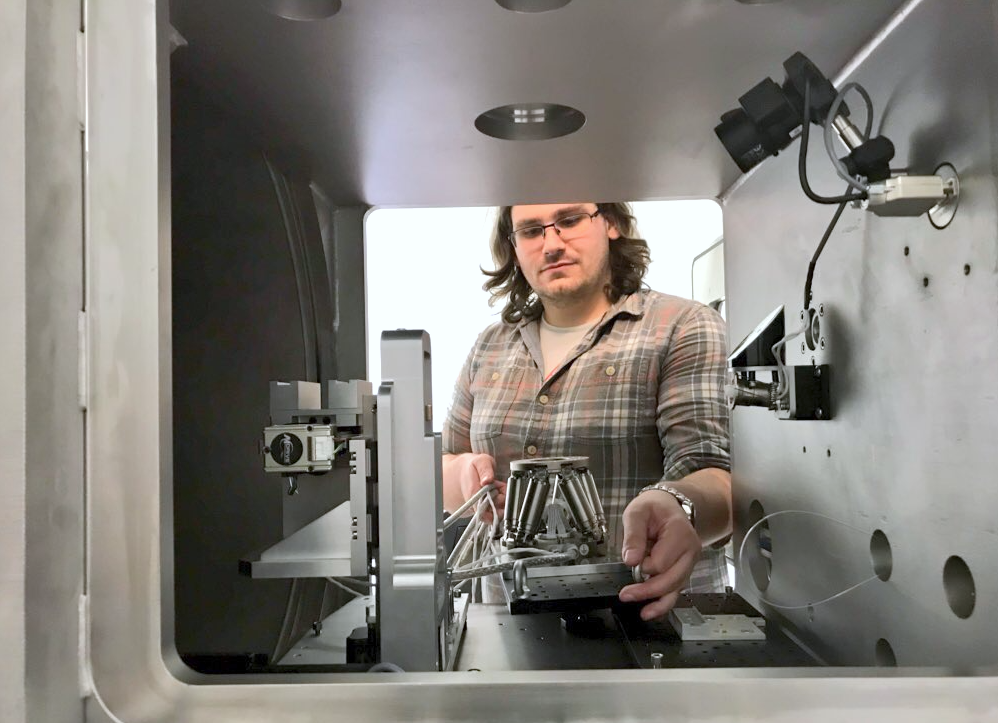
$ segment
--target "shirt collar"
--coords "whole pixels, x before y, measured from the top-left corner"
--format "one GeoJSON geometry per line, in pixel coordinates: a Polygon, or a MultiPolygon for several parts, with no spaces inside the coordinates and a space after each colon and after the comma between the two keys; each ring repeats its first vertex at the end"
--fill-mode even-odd
{"type": "MultiPolygon", "coordinates": [[[[619,316],[630,316],[636,318],[640,318],[644,315],[648,301],[648,296],[643,289],[639,291],[622,297],[608,309],[596,327],[600,329],[605,326],[619,316]]],[[[517,326],[521,330],[528,325],[536,322],[539,327],[539,320],[531,320],[521,319],[517,326]]]]}

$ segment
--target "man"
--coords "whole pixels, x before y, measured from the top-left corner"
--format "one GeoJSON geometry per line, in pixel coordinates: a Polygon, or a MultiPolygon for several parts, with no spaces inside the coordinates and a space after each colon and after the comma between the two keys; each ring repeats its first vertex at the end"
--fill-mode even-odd
{"type": "MultiPolygon", "coordinates": [[[[496,267],[485,286],[495,300],[506,300],[501,321],[482,332],[461,371],[443,433],[443,478],[445,507],[452,511],[484,485],[506,478],[511,459],[571,455],[587,455],[609,521],[609,546],[630,567],[640,564],[646,580],[620,590],[622,601],[645,601],[640,614],[646,620],[666,614],[690,579],[693,591],[716,589],[726,581],[723,552],[710,546],[731,534],[731,504],[726,405],[723,392],[726,348],[723,322],[715,312],[700,304],[640,288],[650,258],[646,242],[637,238],[629,206],[621,203],[577,203],[501,207],[491,244],[496,267]]],[[[505,486],[500,482],[499,509],[505,486]]]]}

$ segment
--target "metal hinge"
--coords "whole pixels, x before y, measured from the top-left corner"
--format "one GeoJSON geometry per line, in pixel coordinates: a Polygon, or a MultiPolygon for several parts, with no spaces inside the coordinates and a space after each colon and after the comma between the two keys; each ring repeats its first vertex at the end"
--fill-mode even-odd
{"type": "Polygon", "coordinates": [[[82,132],[86,127],[87,74],[86,53],[86,34],[82,31],[77,31],[76,51],[77,69],[77,116],[79,127],[82,132]]]}
{"type": "Polygon", "coordinates": [[[89,639],[89,597],[85,594],[81,594],[78,599],[78,680],[81,699],[89,697],[93,694],[93,683],[90,668],[89,639]]]}
{"type": "Polygon", "coordinates": [[[86,311],[78,311],[78,403],[81,411],[87,411],[89,399],[88,330],[88,317],[86,311]]]}

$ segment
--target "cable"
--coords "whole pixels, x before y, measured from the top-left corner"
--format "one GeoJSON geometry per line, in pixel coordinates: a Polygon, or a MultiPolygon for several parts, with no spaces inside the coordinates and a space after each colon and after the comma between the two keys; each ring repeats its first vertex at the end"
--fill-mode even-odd
{"type": "Polygon", "coordinates": [[[864,143],[868,140],[872,131],[873,117],[873,106],[869,94],[859,83],[850,82],[841,89],[834,100],[826,117],[823,128],[824,144],[829,157],[839,176],[851,186],[866,194],[866,187],[850,175],[844,164],[835,153],[833,143],[833,134],[834,120],[846,94],[851,90],[856,90],[861,96],[865,102],[867,111],[866,126],[863,136],[864,143]]]}
{"type": "Polygon", "coordinates": [[[350,594],[360,598],[367,597],[370,593],[364,593],[353,589],[344,584],[332,577],[325,577],[326,581],[331,584],[350,594]]]}
{"type": "Polygon", "coordinates": [[[445,530],[457,523],[458,519],[479,500],[485,495],[498,487],[495,483],[490,483],[482,487],[477,491],[456,510],[443,521],[443,529],[445,530]]]}
{"type": "Polygon", "coordinates": [[[786,378],[785,363],[782,357],[782,350],[786,343],[800,335],[806,330],[807,324],[806,319],[801,327],[795,331],[788,334],[774,344],[771,348],[771,350],[776,359],[778,370],[778,382],[776,395],[776,399],[780,400],[787,396],[789,392],[789,386],[786,378]]]}
{"type": "Polygon", "coordinates": [[[481,577],[512,569],[515,562],[522,562],[524,566],[529,567],[539,566],[543,564],[555,564],[559,562],[567,562],[577,559],[578,555],[577,550],[565,553],[554,553],[549,555],[533,557],[505,563],[496,564],[470,570],[463,570],[452,574],[452,580],[458,581],[470,578],[481,577]]]}
{"type": "Polygon", "coordinates": [[[812,296],[812,285],[813,277],[817,261],[823,250],[831,234],[846,206],[848,202],[842,202],[838,207],[829,224],[826,229],[824,234],[810,261],[805,284],[804,295],[804,308],[806,312],[810,307],[812,296]]]}
{"type": "Polygon", "coordinates": [[[798,172],[802,189],[809,199],[820,204],[829,205],[860,200],[867,198],[867,192],[833,197],[824,197],[817,194],[812,190],[807,179],[806,166],[810,119],[810,82],[805,82],[803,118],[801,137],[801,142],[798,161],[798,172]]]}
{"type": "MultiPolygon", "coordinates": [[[[454,568],[454,572],[464,571],[478,567],[487,561],[516,553],[530,553],[526,556],[541,556],[555,554],[564,554],[562,553],[552,553],[551,551],[535,548],[515,548],[510,550],[502,551],[492,554],[485,555],[469,563],[454,568]]],[[[520,560],[526,558],[516,558],[520,560]]]]}
{"type": "MultiPolygon", "coordinates": [[[[746,532],[739,547],[738,556],[738,570],[740,574],[744,574],[744,551],[746,542],[760,525],[769,519],[779,516],[790,514],[799,514],[810,515],[829,520],[855,531],[870,535],[869,531],[858,528],[835,518],[819,513],[803,510],[782,510],[764,516],[752,525],[746,532]]],[[[793,610],[813,608],[841,597],[873,580],[879,577],[875,574],[870,577],[843,590],[827,598],[814,602],[801,605],[788,605],[776,603],[760,594],[758,600],[771,607],[786,610],[793,610]]]]}

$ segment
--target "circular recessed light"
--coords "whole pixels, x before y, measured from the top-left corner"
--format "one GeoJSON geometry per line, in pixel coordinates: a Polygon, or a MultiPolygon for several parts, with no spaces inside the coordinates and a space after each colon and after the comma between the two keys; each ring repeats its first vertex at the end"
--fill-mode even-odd
{"type": "Polygon", "coordinates": [[[260,0],[263,7],[270,13],[285,19],[299,21],[310,21],[326,19],[338,13],[342,6],[341,0],[260,0]]]}
{"type": "Polygon", "coordinates": [[[567,5],[572,0],[496,0],[497,4],[505,9],[516,12],[527,13],[539,13],[559,9],[567,5]]]}
{"type": "Polygon", "coordinates": [[[487,111],[476,117],[475,126],[479,131],[491,137],[509,140],[542,140],[556,138],[570,134],[580,129],[586,122],[585,116],[581,111],[567,106],[548,103],[525,103],[502,106],[487,111]]]}

